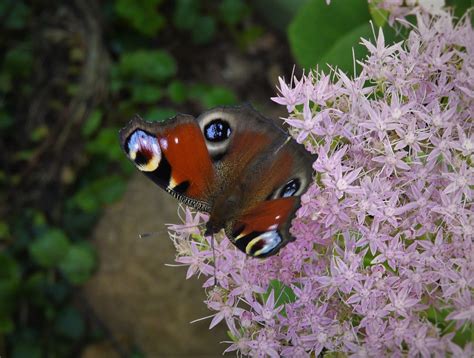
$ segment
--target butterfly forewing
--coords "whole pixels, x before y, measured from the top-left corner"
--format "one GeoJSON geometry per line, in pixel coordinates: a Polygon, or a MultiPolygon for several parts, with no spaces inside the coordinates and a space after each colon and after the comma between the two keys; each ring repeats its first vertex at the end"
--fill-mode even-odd
{"type": "Polygon", "coordinates": [[[214,168],[210,158],[199,127],[193,117],[184,115],[179,115],[166,122],[147,122],[136,116],[120,133],[122,148],[137,167],[141,171],[157,184],[184,203],[201,211],[209,212],[212,204],[210,198],[216,178],[214,168]]]}

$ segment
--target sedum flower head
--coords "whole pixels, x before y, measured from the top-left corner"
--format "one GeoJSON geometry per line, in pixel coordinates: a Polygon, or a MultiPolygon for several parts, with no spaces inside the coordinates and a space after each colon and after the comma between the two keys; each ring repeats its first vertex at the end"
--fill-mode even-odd
{"type": "Polygon", "coordinates": [[[231,340],[227,351],[258,357],[313,357],[322,352],[343,352],[349,356],[472,356],[473,344],[461,346],[456,343],[455,333],[465,331],[474,321],[474,204],[474,126],[472,120],[474,105],[474,35],[468,16],[455,25],[450,14],[438,11],[434,14],[419,13],[406,41],[388,46],[380,29],[374,43],[362,41],[370,53],[361,63],[362,70],[353,80],[337,69],[330,73],[312,72],[299,78],[293,76],[289,84],[280,78],[279,95],[272,99],[287,108],[288,116],[285,120],[295,138],[319,157],[314,163],[314,183],[302,197],[302,204],[291,229],[297,239],[278,254],[266,260],[248,259],[227,240],[218,238],[214,241],[215,263],[209,238],[204,238],[194,226],[207,220],[205,216],[186,209],[185,224],[170,227],[178,252],[178,262],[189,267],[187,276],[206,275],[207,305],[213,312],[211,327],[222,321],[227,324],[231,340]],[[215,269],[218,286],[213,286],[215,269]]]}

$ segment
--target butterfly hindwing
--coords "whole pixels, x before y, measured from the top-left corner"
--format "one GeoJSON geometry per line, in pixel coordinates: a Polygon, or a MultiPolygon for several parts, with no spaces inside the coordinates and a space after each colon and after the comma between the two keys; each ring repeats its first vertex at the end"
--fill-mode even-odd
{"type": "Polygon", "coordinates": [[[224,227],[228,238],[241,250],[250,256],[259,257],[266,257],[276,253],[285,245],[293,239],[289,232],[292,220],[299,205],[301,194],[305,192],[311,180],[311,165],[315,158],[299,145],[285,132],[268,119],[262,116],[249,105],[239,107],[223,107],[210,110],[197,118],[206,141],[206,135],[213,125],[219,124],[219,128],[230,128],[228,137],[218,146],[207,143],[210,155],[217,169],[217,175],[222,177],[224,188],[215,198],[207,228],[209,233],[217,232],[224,227]]]}
{"type": "Polygon", "coordinates": [[[289,232],[291,225],[291,221],[299,205],[300,201],[298,197],[287,197],[262,202],[250,210],[242,214],[226,231],[227,236],[240,250],[253,257],[264,258],[272,255],[278,252],[281,248],[294,239],[289,232]]]}

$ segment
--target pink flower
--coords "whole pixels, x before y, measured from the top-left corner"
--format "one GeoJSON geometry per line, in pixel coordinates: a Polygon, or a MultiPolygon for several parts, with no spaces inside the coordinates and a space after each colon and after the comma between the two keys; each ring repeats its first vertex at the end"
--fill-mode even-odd
{"type": "Polygon", "coordinates": [[[473,196],[473,189],[470,188],[474,185],[474,170],[472,166],[468,167],[466,162],[462,162],[461,167],[457,173],[444,173],[444,177],[448,178],[450,181],[449,185],[442,191],[446,194],[450,194],[459,191],[464,194],[467,199],[471,200],[473,196]]]}
{"type": "Polygon", "coordinates": [[[269,295],[264,304],[261,304],[260,302],[253,300],[249,303],[255,312],[255,317],[253,318],[257,321],[265,323],[273,323],[275,318],[283,310],[283,306],[276,307],[275,303],[275,299],[274,295],[276,291],[272,290],[269,295]]]}
{"type": "Polygon", "coordinates": [[[326,186],[326,187],[334,189],[335,194],[338,199],[342,198],[344,193],[353,194],[361,193],[361,189],[357,186],[349,185],[356,180],[362,169],[363,168],[359,168],[343,175],[341,166],[337,166],[331,174],[331,177],[326,177],[321,180],[326,186]]]}
{"type": "Polygon", "coordinates": [[[456,330],[461,331],[474,320],[473,296],[474,276],[472,261],[474,254],[474,172],[472,167],[474,156],[472,115],[474,92],[472,61],[474,34],[468,15],[455,25],[451,13],[426,12],[413,1],[383,0],[376,5],[391,11],[389,22],[413,12],[416,24],[403,19],[398,22],[408,30],[406,41],[388,45],[380,29],[374,43],[362,40],[370,54],[361,61],[362,71],[352,78],[339,70],[326,74],[314,71],[297,79],[293,76],[288,84],[280,77],[278,96],[272,99],[288,109],[289,132],[310,151],[319,155],[313,164],[314,180],[303,195],[290,232],[296,239],[276,255],[264,260],[247,258],[219,233],[214,240],[215,260],[209,237],[203,237],[201,224],[208,216],[186,212],[183,225],[169,226],[177,251],[177,263],[188,266],[187,277],[203,275],[208,296],[207,304],[213,312],[211,326],[224,321],[229,328],[231,340],[226,351],[257,357],[311,357],[326,351],[351,356],[472,356],[473,348],[470,342],[461,347],[454,342],[456,330]],[[450,312],[446,315],[437,315],[434,321],[428,312],[450,312]],[[215,274],[218,282],[213,288],[215,274]]]}
{"type": "Polygon", "coordinates": [[[263,357],[279,358],[278,350],[280,346],[279,342],[274,338],[272,332],[266,332],[265,330],[261,330],[256,338],[248,343],[249,347],[251,348],[250,355],[253,357],[265,358],[263,357]]]}
{"type": "Polygon", "coordinates": [[[383,173],[387,176],[391,175],[397,168],[404,170],[410,170],[410,166],[402,160],[408,153],[402,150],[394,153],[392,149],[390,144],[384,142],[385,155],[379,156],[374,157],[372,160],[379,163],[383,164],[383,173]]]}
{"type": "Polygon", "coordinates": [[[391,291],[389,293],[390,302],[385,308],[389,311],[394,311],[395,313],[404,317],[408,317],[411,309],[414,306],[419,302],[419,299],[409,297],[409,293],[410,293],[408,288],[404,287],[399,292],[395,292],[391,291]]]}
{"type": "MultiPolygon", "coordinates": [[[[472,296],[472,293],[470,290],[464,289],[458,297],[454,299],[455,303],[455,310],[448,315],[447,319],[457,320],[457,326],[459,327],[464,323],[468,324],[474,322],[474,300],[472,296]]],[[[471,285],[471,290],[474,286],[474,285],[471,285]]]]}
{"type": "Polygon", "coordinates": [[[321,120],[322,114],[318,113],[314,117],[309,106],[309,102],[305,101],[303,109],[303,120],[297,119],[293,119],[291,118],[285,119],[285,122],[290,125],[294,128],[296,128],[300,130],[298,135],[296,139],[298,143],[302,143],[311,133],[315,132],[316,123],[321,120]]]}
{"type": "Polygon", "coordinates": [[[279,91],[281,96],[275,97],[270,98],[275,102],[282,105],[286,105],[288,112],[291,113],[294,109],[296,105],[303,103],[302,98],[302,89],[304,84],[304,80],[302,78],[299,82],[295,77],[292,76],[295,82],[295,86],[293,88],[292,85],[293,84],[287,85],[282,77],[278,78],[280,85],[279,91]]]}
{"type": "Polygon", "coordinates": [[[213,328],[215,326],[224,319],[225,319],[228,325],[233,327],[234,323],[234,318],[239,316],[243,313],[243,309],[236,306],[233,298],[229,298],[226,302],[216,301],[208,301],[207,304],[209,308],[219,312],[215,315],[211,322],[209,328],[213,328]]]}

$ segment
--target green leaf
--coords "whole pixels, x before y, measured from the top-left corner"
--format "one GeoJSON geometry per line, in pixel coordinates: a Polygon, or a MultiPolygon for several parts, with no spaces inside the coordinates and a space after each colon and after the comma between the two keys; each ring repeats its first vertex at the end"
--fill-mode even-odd
{"type": "MultiPolygon", "coordinates": [[[[5,329],[9,328],[8,322],[11,318],[9,316],[13,310],[16,304],[16,296],[19,288],[21,277],[20,268],[17,262],[5,252],[0,252],[0,316],[2,320],[5,320],[4,325],[5,329]]],[[[3,332],[7,332],[4,329],[3,332]]]]}
{"type": "Polygon", "coordinates": [[[101,208],[101,204],[95,197],[93,191],[88,188],[84,188],[76,193],[72,198],[72,203],[79,208],[85,212],[90,214],[95,213],[101,208]]]}
{"type": "MultiPolygon", "coordinates": [[[[345,0],[333,0],[328,7],[324,1],[318,0],[311,0],[300,8],[297,14],[292,21],[288,29],[288,33],[290,44],[293,54],[300,65],[306,68],[314,68],[327,54],[341,38],[361,25],[369,23],[370,17],[366,0],[354,0],[349,3],[345,0]]],[[[352,57],[350,48],[359,41],[348,47],[346,52],[351,59],[352,57]]],[[[347,59],[341,59],[341,62],[347,63],[347,59]]],[[[339,61],[330,65],[340,65],[339,61]]]]}
{"type": "Polygon", "coordinates": [[[181,81],[175,80],[168,85],[167,92],[170,99],[174,102],[180,104],[184,102],[186,100],[187,96],[187,90],[185,86],[181,81]]]}
{"type": "Polygon", "coordinates": [[[162,29],[165,24],[165,19],[158,11],[158,6],[161,2],[161,0],[117,0],[115,3],[115,10],[117,14],[128,21],[132,28],[133,28],[145,35],[150,36],[156,35],[160,29],[162,29]]]}
{"type": "Polygon", "coordinates": [[[34,342],[22,341],[18,342],[18,341],[13,344],[11,357],[14,358],[41,358],[42,356],[42,352],[41,347],[38,343],[34,342]]]}
{"type": "Polygon", "coordinates": [[[89,279],[95,267],[96,263],[94,252],[89,247],[82,245],[71,245],[66,255],[59,265],[61,271],[67,278],[70,281],[74,284],[81,284],[89,279]]]}
{"type": "Polygon", "coordinates": [[[44,271],[37,271],[33,273],[32,272],[31,276],[27,277],[23,285],[22,295],[29,297],[29,302],[34,305],[39,306],[43,306],[51,303],[46,300],[45,292],[48,285],[48,281],[44,271]]]}
{"type": "Polygon", "coordinates": [[[142,352],[136,348],[133,349],[135,350],[131,352],[129,356],[129,358],[146,358],[146,357],[145,353],[142,352]]]}
{"type": "Polygon", "coordinates": [[[172,109],[168,108],[157,108],[150,110],[146,115],[146,119],[150,121],[164,121],[173,117],[176,115],[176,111],[172,109]]]}
{"type": "Polygon", "coordinates": [[[252,2],[252,8],[255,8],[263,18],[275,28],[283,33],[287,30],[287,26],[294,17],[303,4],[307,3],[308,0],[260,0],[252,2]]]}
{"type": "Polygon", "coordinates": [[[291,288],[287,286],[279,280],[271,280],[267,290],[263,297],[266,302],[272,290],[274,291],[275,307],[278,307],[285,304],[295,302],[297,299],[297,297],[291,288]]]}
{"type": "Polygon", "coordinates": [[[71,306],[69,306],[59,312],[55,324],[55,331],[62,336],[71,339],[75,340],[79,340],[84,334],[85,329],[85,325],[84,320],[78,310],[71,306]]]}
{"type": "Polygon", "coordinates": [[[10,234],[10,230],[9,226],[7,222],[3,220],[0,220],[0,241],[3,240],[5,240],[10,234]]]}
{"type": "Polygon", "coordinates": [[[200,45],[209,43],[214,37],[216,28],[216,24],[214,19],[209,16],[199,16],[196,20],[192,29],[192,39],[194,43],[200,45]]]}
{"type": "Polygon", "coordinates": [[[31,256],[36,263],[44,267],[53,267],[58,264],[60,260],[64,257],[70,245],[67,237],[60,229],[51,229],[43,234],[30,245],[29,250],[31,256]]]}
{"type": "Polygon", "coordinates": [[[339,68],[348,73],[353,73],[354,65],[354,55],[356,59],[361,59],[367,55],[367,51],[365,47],[359,44],[361,37],[366,38],[373,38],[371,26],[368,24],[363,24],[348,32],[337,41],[325,54],[318,62],[319,68],[325,70],[326,68],[326,64],[335,65],[339,68]]]}
{"type": "Polygon", "coordinates": [[[3,70],[10,73],[10,74],[25,77],[29,76],[33,68],[33,56],[30,44],[28,43],[21,43],[21,44],[9,50],[6,54],[4,58],[3,66],[3,70]]]}
{"type": "Polygon", "coordinates": [[[220,3],[219,8],[220,18],[228,25],[233,26],[237,25],[242,19],[249,11],[249,9],[247,5],[244,1],[240,0],[224,0],[220,3]]]}
{"type": "Polygon", "coordinates": [[[60,280],[53,283],[48,282],[47,291],[47,295],[48,299],[50,299],[45,309],[50,310],[49,315],[49,317],[54,318],[57,314],[56,310],[57,306],[63,303],[67,299],[71,289],[70,284],[65,282],[65,280],[60,280]]]}
{"type": "Polygon", "coordinates": [[[237,33],[237,40],[240,48],[245,49],[249,48],[249,46],[251,46],[260,38],[264,35],[265,31],[263,28],[257,25],[253,25],[255,26],[249,26],[244,29],[244,30],[237,33]]]}
{"type": "Polygon", "coordinates": [[[35,152],[35,150],[33,149],[26,149],[16,152],[13,156],[14,160],[23,161],[27,161],[32,157],[35,152]]]}
{"type": "Polygon", "coordinates": [[[472,325],[466,324],[456,330],[456,325],[454,320],[446,320],[446,318],[452,311],[452,309],[437,309],[431,306],[428,309],[422,312],[422,316],[426,316],[429,321],[434,324],[441,330],[443,334],[454,332],[455,334],[453,340],[457,345],[463,346],[467,343],[471,341],[474,334],[474,329],[472,325]]]}
{"type": "Polygon", "coordinates": [[[84,137],[89,137],[97,130],[101,123],[102,119],[102,111],[97,109],[90,114],[88,118],[85,122],[81,130],[84,137]]]}
{"type": "Polygon", "coordinates": [[[119,145],[118,140],[118,128],[103,128],[94,139],[86,144],[86,151],[90,154],[98,155],[102,155],[107,158],[111,160],[119,160],[123,158],[123,154],[119,145]]]}
{"type": "MultiPolygon", "coordinates": [[[[12,126],[14,122],[14,121],[11,115],[4,111],[0,111],[0,129],[4,130],[12,126]]],[[[1,82],[2,78],[2,74],[0,74],[0,91],[2,91],[2,86],[1,82]]]]}
{"type": "Polygon", "coordinates": [[[139,79],[153,81],[163,81],[174,76],[177,71],[177,66],[173,57],[165,51],[161,50],[154,50],[150,51],[140,50],[138,51],[125,53],[120,59],[118,70],[121,75],[135,81],[139,79]]]}
{"type": "MultiPolygon", "coordinates": [[[[0,72],[0,92],[9,93],[12,89],[12,76],[13,75],[8,72],[0,72]]],[[[2,111],[1,113],[0,122],[0,128],[9,126],[13,121],[11,117],[8,113],[2,111]],[[6,122],[5,124],[3,123],[6,122]]]]}
{"type": "Polygon", "coordinates": [[[2,1],[0,7],[0,16],[3,20],[2,26],[8,29],[17,30],[23,29],[26,25],[30,16],[30,8],[22,1],[2,1]],[[15,4],[10,8],[11,3],[15,4]],[[4,17],[5,15],[9,15],[5,18],[4,17]]]}
{"type": "Polygon", "coordinates": [[[204,107],[213,107],[223,105],[231,105],[237,103],[237,98],[234,93],[234,92],[229,89],[222,87],[213,87],[203,93],[201,99],[204,107]]]}
{"type": "Polygon", "coordinates": [[[35,211],[31,212],[31,221],[33,225],[34,228],[39,230],[44,229],[47,227],[47,223],[46,218],[44,213],[37,210],[33,210],[35,211]]]}
{"type": "Polygon", "coordinates": [[[0,334],[11,333],[14,329],[15,325],[13,321],[10,317],[1,317],[0,315],[0,334]]]}
{"type": "Polygon", "coordinates": [[[210,89],[210,86],[200,83],[196,83],[198,84],[192,84],[189,88],[189,96],[192,100],[201,101],[205,95],[210,89]]]}
{"type": "Polygon", "coordinates": [[[37,127],[31,132],[30,137],[33,142],[38,142],[44,139],[48,135],[49,131],[48,127],[45,125],[41,125],[37,127]]]}
{"type": "Polygon", "coordinates": [[[97,179],[87,185],[75,193],[72,199],[72,203],[87,213],[91,213],[95,212],[105,205],[113,202],[120,198],[126,188],[126,184],[123,178],[118,175],[110,175],[110,176],[97,179]]]}
{"type": "Polygon", "coordinates": [[[173,22],[176,28],[182,30],[192,30],[196,22],[200,15],[199,12],[199,0],[177,0],[175,10],[173,16],[173,22]]]}
{"type": "Polygon", "coordinates": [[[155,103],[162,98],[163,94],[163,90],[159,87],[155,85],[138,84],[132,86],[132,101],[136,103],[155,103]]]}
{"type": "Polygon", "coordinates": [[[447,325],[446,318],[449,313],[450,313],[450,310],[444,309],[437,309],[431,306],[429,308],[422,312],[422,315],[426,317],[429,321],[437,326],[441,329],[445,329],[447,325]]]}
{"type": "Polygon", "coordinates": [[[464,347],[467,343],[472,342],[474,342],[474,325],[472,324],[466,323],[456,331],[455,335],[453,339],[454,342],[462,347],[464,347]]]}
{"type": "Polygon", "coordinates": [[[383,27],[386,23],[389,15],[389,11],[380,8],[378,4],[382,1],[380,0],[375,0],[377,1],[373,1],[369,2],[369,11],[371,16],[374,23],[377,27],[383,27]]]}
{"type": "MultiPolygon", "coordinates": [[[[461,18],[467,11],[467,10],[473,6],[473,1],[471,0],[447,0],[446,2],[446,6],[455,8],[454,9],[454,15],[459,18],[461,18]]],[[[471,24],[474,15],[474,11],[471,14],[471,24]]]]}

